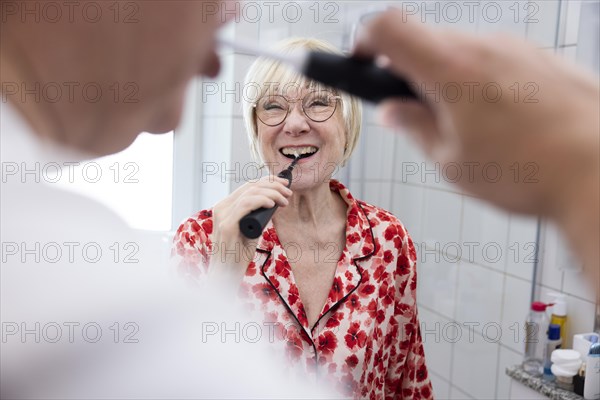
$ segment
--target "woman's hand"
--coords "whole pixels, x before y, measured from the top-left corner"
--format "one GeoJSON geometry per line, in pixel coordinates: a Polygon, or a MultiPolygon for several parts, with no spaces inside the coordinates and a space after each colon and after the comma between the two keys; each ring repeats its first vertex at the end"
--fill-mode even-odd
{"type": "Polygon", "coordinates": [[[248,239],[239,230],[239,220],[248,213],[261,207],[270,208],[276,205],[283,207],[288,206],[288,199],[292,194],[292,190],[287,188],[288,180],[274,176],[266,176],[257,181],[244,184],[214,206],[213,211],[213,235],[211,259],[209,269],[210,280],[227,281],[223,284],[230,286],[240,282],[249,263],[253,260],[258,239],[248,239]]]}

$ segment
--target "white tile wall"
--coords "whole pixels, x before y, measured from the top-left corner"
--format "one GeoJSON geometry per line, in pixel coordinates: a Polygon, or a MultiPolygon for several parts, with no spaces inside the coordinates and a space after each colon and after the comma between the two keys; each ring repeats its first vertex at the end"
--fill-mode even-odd
{"type": "Polygon", "coordinates": [[[434,394],[435,394],[435,398],[440,400],[449,398],[450,384],[447,380],[443,378],[439,375],[435,373],[430,372],[429,376],[431,380],[434,394]]]}
{"type": "Polygon", "coordinates": [[[510,389],[510,394],[509,399],[528,400],[545,400],[548,398],[540,393],[535,391],[521,383],[513,379],[510,383],[511,384],[510,389]]]}
{"type": "Polygon", "coordinates": [[[538,281],[545,287],[559,291],[562,290],[563,275],[563,271],[559,266],[562,259],[563,261],[565,252],[563,243],[564,241],[554,226],[546,225],[543,231],[542,239],[540,247],[541,252],[540,257],[541,262],[544,267],[539,273],[541,276],[541,282],[538,275],[538,281]]]}
{"type": "Polygon", "coordinates": [[[343,2],[318,2],[307,1],[303,2],[294,2],[298,7],[291,7],[288,9],[289,15],[287,19],[291,21],[297,21],[289,24],[290,28],[290,36],[309,36],[328,41],[337,47],[342,48],[344,38],[348,36],[351,32],[351,24],[345,22],[344,16],[346,12],[346,4],[343,2]]]}
{"type": "Polygon", "coordinates": [[[572,344],[572,336],[576,333],[583,333],[592,332],[594,328],[594,319],[595,307],[594,303],[570,296],[567,296],[566,300],[569,308],[567,323],[567,333],[569,337],[567,342],[568,346],[572,344]]]}
{"type": "Polygon", "coordinates": [[[363,123],[366,124],[376,124],[380,121],[378,121],[377,110],[374,104],[368,103],[364,103],[363,106],[363,123]]]}
{"type": "Polygon", "coordinates": [[[233,24],[235,32],[235,37],[244,39],[249,41],[252,40],[257,40],[259,37],[259,32],[261,24],[257,22],[253,22],[254,19],[250,8],[244,15],[247,18],[240,18],[240,22],[233,24]]]}
{"type": "Polygon", "coordinates": [[[222,67],[218,77],[214,79],[205,79],[200,84],[202,89],[200,98],[203,108],[202,113],[208,117],[231,117],[233,113],[233,109],[237,107],[236,100],[240,100],[234,94],[228,95],[226,90],[234,90],[237,80],[234,74],[234,67],[236,60],[236,55],[229,53],[222,55],[222,67]]]}
{"type": "Polygon", "coordinates": [[[516,215],[510,215],[509,231],[506,260],[506,273],[526,280],[531,281],[533,277],[533,270],[536,258],[535,253],[537,247],[536,236],[538,223],[537,218],[531,217],[524,217],[516,215]]]}
{"type": "Polygon", "coordinates": [[[447,249],[455,254],[454,244],[462,242],[460,236],[462,220],[462,196],[457,194],[428,188],[424,188],[424,210],[423,233],[423,239],[427,245],[433,248],[447,249]]]}
{"type": "Polygon", "coordinates": [[[348,187],[351,192],[357,198],[363,198],[362,194],[363,190],[363,183],[365,183],[361,180],[350,180],[348,187]]]}
{"type": "Polygon", "coordinates": [[[508,32],[514,35],[525,38],[526,34],[527,24],[525,23],[527,14],[527,9],[528,1],[480,1],[479,14],[480,15],[478,29],[481,32],[508,32]]]}
{"type": "MultiPolygon", "coordinates": [[[[362,180],[364,176],[364,168],[363,166],[365,157],[363,155],[365,146],[365,141],[367,140],[366,135],[362,135],[362,131],[357,145],[350,159],[347,164],[347,168],[349,172],[350,179],[358,180],[362,180]]],[[[364,125],[364,119],[363,121],[363,127],[364,125]]],[[[367,131],[364,128],[363,131],[367,131]]]]}
{"type": "Polygon", "coordinates": [[[571,0],[566,2],[563,6],[563,8],[565,15],[563,19],[564,25],[561,27],[562,39],[561,45],[569,45],[576,44],[578,35],[579,21],[581,9],[582,0],[571,0]]]}
{"type": "Polygon", "coordinates": [[[515,352],[500,345],[500,352],[498,366],[497,378],[496,399],[506,399],[510,398],[511,379],[505,374],[506,367],[513,366],[522,362],[522,356],[521,352],[515,352]]]}
{"type": "Polygon", "coordinates": [[[525,8],[521,8],[520,18],[523,18],[527,26],[527,39],[537,44],[538,46],[548,48],[554,47],[558,37],[557,24],[559,20],[559,6],[560,2],[557,0],[538,0],[534,1],[529,1],[525,8]]]}
{"type": "Polygon", "coordinates": [[[423,194],[424,190],[422,186],[399,183],[394,182],[393,201],[390,209],[402,222],[415,243],[423,243],[421,226],[423,219],[423,194]]]}
{"type": "Polygon", "coordinates": [[[450,166],[444,166],[440,163],[427,160],[420,164],[420,177],[422,182],[427,186],[435,189],[457,193],[459,193],[459,188],[452,183],[452,180],[456,180],[459,174],[469,173],[465,170],[459,169],[456,165],[450,166]],[[446,178],[445,173],[449,174],[449,178],[446,178]]]}
{"type": "Polygon", "coordinates": [[[451,386],[449,399],[452,400],[465,400],[474,399],[473,397],[457,388],[456,386],[451,386]]]}
{"type": "MultiPolygon", "coordinates": [[[[456,306],[456,317],[457,321],[474,327],[476,331],[481,332],[484,328],[488,327],[492,330],[494,325],[500,326],[501,318],[501,309],[504,284],[503,280],[504,276],[500,273],[491,269],[462,261],[459,267],[456,306]]],[[[494,334],[490,331],[490,335],[494,334]]]]}
{"type": "MultiPolygon", "coordinates": [[[[421,258],[419,273],[419,303],[426,312],[421,312],[421,319],[429,324],[441,321],[461,323],[468,322],[498,322],[502,328],[499,344],[485,342],[448,344],[426,343],[428,363],[442,391],[437,398],[445,398],[449,382],[449,398],[508,398],[510,381],[504,372],[506,366],[521,363],[523,349],[521,328],[529,309],[536,249],[544,250],[539,256],[540,263],[538,267],[545,290],[557,290],[569,293],[569,327],[580,331],[592,328],[594,309],[592,293],[584,288],[585,282],[577,268],[573,268],[573,256],[558,244],[562,240],[550,229],[542,248],[536,244],[538,222],[536,218],[510,215],[481,204],[471,198],[449,192],[443,182],[435,182],[432,176],[424,176],[423,155],[405,135],[399,135],[396,140],[396,152],[394,180],[399,183],[393,193],[393,210],[402,214],[407,203],[416,209],[409,217],[399,215],[414,233],[427,243],[441,243],[474,241],[498,243],[502,251],[502,258],[495,263],[491,254],[487,261],[480,252],[476,252],[475,264],[449,262],[441,254],[437,262],[433,254],[420,252],[421,258]],[[419,222],[414,216],[422,214],[423,218],[419,222]],[[449,372],[448,357],[452,358],[449,372]],[[490,365],[481,366],[485,359],[490,365]]],[[[559,10],[557,1],[519,2],[519,24],[507,18],[514,2],[502,2],[503,18],[496,23],[478,23],[476,29],[480,32],[506,30],[518,35],[523,35],[545,47],[553,47],[559,38],[558,45],[567,45],[559,51],[568,59],[575,60],[578,4],[569,4],[563,17],[568,28],[561,37],[557,37],[557,25],[559,10]]]]}
{"type": "MultiPolygon", "coordinates": [[[[429,23],[434,23],[436,16],[439,21],[438,25],[444,27],[470,32],[476,32],[479,24],[479,18],[482,14],[481,9],[481,5],[476,3],[456,2],[435,2],[429,1],[429,3],[438,3],[438,8],[436,13],[427,13],[424,7],[421,7],[420,14],[422,14],[424,20],[429,23]]],[[[434,9],[430,6],[429,11],[434,9]]]]}
{"type": "Polygon", "coordinates": [[[503,295],[502,306],[502,337],[501,344],[507,348],[519,354],[523,354],[524,348],[524,323],[530,308],[531,296],[531,280],[523,280],[506,275],[505,288],[503,295]]]}
{"type": "Polygon", "coordinates": [[[232,118],[222,117],[214,117],[204,116],[203,121],[202,152],[202,160],[201,167],[203,171],[201,175],[202,183],[202,189],[200,194],[201,208],[206,208],[210,207],[230,193],[229,185],[226,184],[226,177],[223,175],[227,169],[231,168],[231,143],[232,137],[231,135],[233,122],[232,118]],[[220,153],[216,153],[209,150],[216,148],[224,150],[220,153]]]}
{"type": "Polygon", "coordinates": [[[363,178],[367,180],[380,180],[391,181],[392,179],[394,160],[396,156],[394,151],[396,136],[390,131],[375,125],[365,125],[365,131],[369,135],[365,134],[363,138],[364,149],[363,150],[364,164],[363,178]]]}
{"type": "Polygon", "coordinates": [[[455,336],[450,325],[451,320],[442,316],[426,307],[422,307],[419,311],[420,326],[426,358],[431,372],[435,374],[440,378],[448,381],[451,375],[452,343],[446,338],[455,336]]]}
{"type": "MultiPolygon", "coordinates": [[[[361,142],[347,168],[339,174],[355,196],[393,211],[405,224],[418,247],[418,299],[427,359],[437,399],[508,398],[510,390],[504,368],[521,362],[522,344],[515,336],[528,311],[532,287],[537,220],[503,213],[462,194],[444,181],[440,175],[428,174],[423,154],[408,137],[400,132],[394,134],[378,125],[373,106],[365,105],[361,142]],[[479,245],[472,263],[468,262],[468,252],[463,242],[497,243],[502,251],[501,259],[493,262],[490,253],[485,258],[479,245]],[[489,323],[487,334],[495,335],[494,324],[501,326],[500,337],[495,341],[481,335],[485,323],[489,323]],[[462,338],[454,344],[451,335],[457,325],[462,331],[462,338]],[[472,338],[465,323],[479,323],[472,338]]],[[[557,52],[572,60],[577,53],[578,24],[582,1],[563,2],[562,8],[557,0],[518,1],[505,2],[480,1],[474,11],[474,20],[470,21],[465,2],[456,2],[461,8],[461,19],[454,21],[452,5],[430,2],[409,2],[431,10],[438,6],[439,25],[474,32],[486,33],[505,31],[525,37],[550,50],[556,45],[562,48],[557,52]],[[495,22],[495,4],[500,4],[500,18],[495,22]],[[557,33],[557,21],[563,25],[557,33]]],[[[251,9],[230,33],[234,38],[258,42],[265,47],[292,35],[308,35],[328,40],[339,46],[348,47],[351,24],[343,21],[347,15],[357,15],[358,11],[400,4],[396,1],[360,1],[316,2],[298,2],[303,16],[296,22],[285,21],[282,2],[274,10],[274,18],[269,20],[266,6],[262,6],[263,16],[257,23],[250,22],[251,9]]],[[[593,323],[594,306],[592,293],[584,288],[585,280],[551,226],[544,230],[540,256],[538,298],[551,290],[563,291],[568,294],[570,332],[591,330],[593,323]]],[[[250,163],[239,105],[229,101],[215,101],[204,104],[203,161],[250,163]],[[205,149],[225,149],[220,155],[205,149]]],[[[231,53],[224,58],[224,68],[218,82],[241,82],[253,57],[231,53]]],[[[219,184],[220,176],[203,187],[203,200],[209,207],[240,183],[219,184]]],[[[431,20],[437,17],[417,8],[416,15],[431,20]]],[[[288,17],[294,17],[290,7],[288,17]]]]}
{"type": "Polygon", "coordinates": [[[577,46],[575,45],[571,45],[563,47],[562,46],[560,53],[563,57],[571,62],[575,63],[576,62],[577,54],[577,46]]]}
{"type": "Polygon", "coordinates": [[[591,302],[595,302],[595,296],[592,284],[594,284],[585,278],[587,277],[583,274],[583,270],[578,268],[579,269],[568,270],[564,272],[563,288],[563,292],[584,300],[591,302]]]}
{"type": "Polygon", "coordinates": [[[390,180],[384,181],[370,181],[366,180],[368,181],[364,181],[364,190],[363,194],[362,199],[371,204],[373,204],[383,208],[387,210],[391,210],[391,201],[393,188],[390,180]]]}
{"type": "Polygon", "coordinates": [[[231,135],[231,169],[236,172],[227,176],[230,186],[230,190],[234,190],[248,181],[254,181],[258,179],[262,176],[262,171],[260,168],[260,163],[252,158],[249,146],[249,141],[245,131],[243,119],[239,117],[234,117],[231,135]]]}
{"type": "Polygon", "coordinates": [[[418,263],[418,284],[417,299],[419,303],[450,319],[454,319],[455,315],[456,302],[455,300],[457,285],[458,263],[448,262],[446,257],[438,252],[427,251],[423,246],[417,246],[417,255],[420,260],[418,263]]]}
{"type": "Polygon", "coordinates": [[[577,45],[577,61],[579,65],[588,69],[598,77],[600,74],[600,53],[598,39],[600,35],[600,28],[597,17],[600,11],[600,4],[596,1],[583,1],[581,5],[577,45]]]}
{"type": "Polygon", "coordinates": [[[342,182],[348,182],[350,178],[350,167],[347,163],[345,166],[340,166],[334,170],[333,177],[333,178],[338,180],[342,182]]]}
{"type": "MultiPolygon", "coordinates": [[[[250,66],[254,61],[255,57],[246,55],[236,54],[235,57],[235,67],[233,72],[235,81],[233,89],[235,89],[237,99],[253,102],[257,100],[258,93],[254,85],[250,84],[244,85],[244,78],[250,66]]],[[[236,117],[242,118],[242,105],[240,100],[232,105],[231,112],[236,117]]]]}
{"type": "Polygon", "coordinates": [[[470,335],[468,330],[465,326],[462,331],[462,335],[459,341],[454,344],[454,352],[452,360],[452,367],[453,371],[452,380],[453,385],[459,388],[467,394],[477,399],[496,399],[496,379],[498,366],[499,348],[499,344],[491,341],[476,333],[470,335]]]}
{"type": "Polygon", "coordinates": [[[427,176],[424,170],[425,157],[421,151],[407,135],[401,132],[397,132],[396,136],[394,158],[394,180],[398,182],[422,185],[426,183],[427,176]]]}
{"type": "Polygon", "coordinates": [[[490,267],[504,273],[506,260],[508,252],[507,241],[509,222],[509,216],[504,212],[499,211],[485,203],[473,198],[465,196],[463,206],[462,243],[472,243],[471,247],[474,251],[465,251],[463,254],[463,259],[467,258],[467,261],[490,267]]]}

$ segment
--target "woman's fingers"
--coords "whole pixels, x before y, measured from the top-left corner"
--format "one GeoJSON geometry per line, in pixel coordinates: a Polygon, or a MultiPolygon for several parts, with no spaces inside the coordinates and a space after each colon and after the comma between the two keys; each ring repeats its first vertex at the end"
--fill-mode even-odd
{"type": "Polygon", "coordinates": [[[287,206],[289,202],[288,198],[294,193],[287,186],[288,182],[285,178],[272,177],[265,177],[255,182],[248,183],[239,188],[224,200],[218,203],[214,208],[213,212],[215,220],[219,230],[225,230],[230,235],[236,232],[235,236],[239,236],[239,232],[238,223],[240,219],[251,211],[261,208],[271,208],[277,205],[283,207],[287,206]]]}
{"type": "Polygon", "coordinates": [[[273,184],[251,186],[245,191],[243,195],[239,197],[233,205],[232,215],[242,216],[253,210],[263,207],[268,208],[274,207],[275,205],[282,206],[287,206],[289,203],[288,199],[293,193],[290,189],[278,183],[271,183],[273,184]]]}
{"type": "Polygon", "coordinates": [[[262,178],[255,182],[249,182],[241,186],[235,190],[228,196],[217,204],[213,209],[220,209],[232,206],[237,200],[256,188],[272,188],[280,191],[283,195],[290,196],[292,192],[287,188],[288,180],[274,176],[268,176],[262,178]]]}
{"type": "Polygon", "coordinates": [[[288,201],[285,197],[274,191],[269,191],[256,194],[249,194],[238,201],[237,206],[234,213],[230,214],[234,217],[238,217],[240,218],[252,211],[261,208],[271,208],[277,205],[280,206],[284,206],[288,205],[288,201]]]}
{"type": "Polygon", "coordinates": [[[238,188],[227,197],[233,201],[234,201],[242,196],[244,196],[247,192],[256,188],[270,188],[278,190],[283,194],[288,192],[291,196],[291,191],[287,189],[288,181],[289,180],[275,176],[266,176],[254,182],[249,182],[243,185],[238,188]]]}
{"type": "Polygon", "coordinates": [[[255,188],[257,189],[248,191],[246,195],[236,201],[234,214],[242,216],[249,212],[262,207],[269,208],[276,206],[274,205],[283,206],[287,206],[289,202],[286,196],[277,190],[269,188],[255,188]]]}

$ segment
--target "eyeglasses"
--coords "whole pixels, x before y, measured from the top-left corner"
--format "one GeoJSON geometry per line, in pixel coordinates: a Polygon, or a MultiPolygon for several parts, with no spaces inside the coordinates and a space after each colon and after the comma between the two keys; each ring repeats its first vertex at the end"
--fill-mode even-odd
{"type": "Polygon", "coordinates": [[[338,101],[341,97],[334,94],[333,92],[325,90],[317,90],[307,93],[303,98],[295,99],[288,99],[281,95],[268,95],[261,98],[253,105],[259,120],[266,125],[271,126],[276,126],[284,122],[292,108],[291,103],[295,103],[301,100],[302,109],[305,115],[314,122],[323,122],[332,117],[336,110],[338,101]]]}

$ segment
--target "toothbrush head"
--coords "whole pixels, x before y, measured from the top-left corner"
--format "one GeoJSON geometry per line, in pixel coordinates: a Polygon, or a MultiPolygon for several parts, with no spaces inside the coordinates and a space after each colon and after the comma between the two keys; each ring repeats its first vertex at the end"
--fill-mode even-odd
{"type": "Polygon", "coordinates": [[[288,168],[290,169],[290,170],[294,168],[296,164],[299,160],[301,158],[299,154],[295,151],[294,152],[294,159],[288,168]]]}

